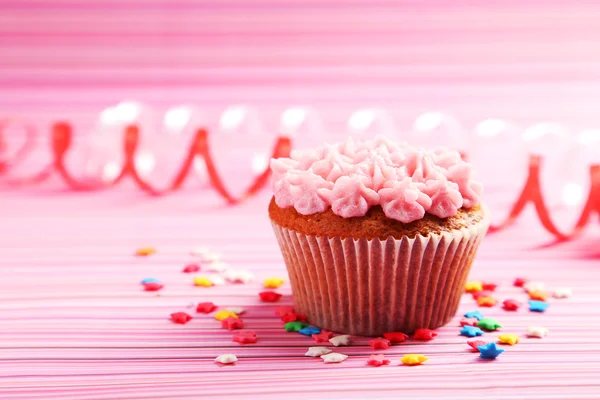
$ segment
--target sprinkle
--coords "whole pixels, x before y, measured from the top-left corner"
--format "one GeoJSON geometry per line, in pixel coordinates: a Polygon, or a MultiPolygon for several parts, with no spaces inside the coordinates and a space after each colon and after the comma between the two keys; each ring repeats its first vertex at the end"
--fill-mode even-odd
{"type": "Polygon", "coordinates": [[[401,343],[407,340],[409,336],[401,332],[388,332],[383,334],[383,336],[393,344],[401,343]]]}
{"type": "Polygon", "coordinates": [[[547,295],[545,292],[541,291],[533,291],[528,293],[529,294],[529,298],[532,300],[546,301],[547,299],[547,295]]]}
{"type": "Polygon", "coordinates": [[[520,306],[520,303],[517,301],[513,299],[508,299],[503,302],[503,309],[507,311],[517,311],[520,306]]]}
{"type": "Polygon", "coordinates": [[[187,264],[182,271],[184,273],[190,273],[199,272],[200,270],[200,266],[196,264],[187,264]]]}
{"type": "Polygon", "coordinates": [[[502,328],[502,325],[496,320],[492,318],[484,318],[477,323],[477,327],[482,328],[489,331],[494,331],[500,328],[502,328]]]}
{"type": "Polygon", "coordinates": [[[244,314],[247,311],[243,308],[241,307],[228,307],[230,308],[226,308],[226,310],[231,312],[234,313],[239,316],[240,315],[244,314]]]}
{"type": "Polygon", "coordinates": [[[513,281],[513,286],[518,287],[523,287],[528,281],[527,279],[523,278],[516,278],[514,282],[513,281]]]}
{"type": "Polygon", "coordinates": [[[459,331],[461,336],[471,337],[482,336],[484,333],[480,328],[466,325],[459,331]]]}
{"type": "Polygon", "coordinates": [[[213,282],[207,277],[202,276],[198,277],[195,277],[193,280],[194,285],[196,286],[205,287],[209,287],[213,286],[213,282]]]}
{"type": "Polygon", "coordinates": [[[222,311],[218,311],[214,316],[215,319],[219,321],[222,321],[230,317],[234,318],[238,318],[238,316],[236,314],[226,310],[220,310],[222,311]]]}
{"type": "Polygon", "coordinates": [[[483,290],[492,292],[497,288],[497,284],[489,282],[482,282],[482,286],[483,290]]]}
{"type": "Polygon", "coordinates": [[[405,365],[419,365],[428,360],[428,357],[425,356],[421,354],[406,354],[401,358],[401,362],[405,365]]]}
{"type": "Polygon", "coordinates": [[[427,341],[431,340],[437,336],[437,333],[429,329],[423,328],[421,328],[416,330],[413,336],[414,341],[415,340],[420,340],[427,341]]]}
{"type": "Polygon", "coordinates": [[[527,331],[527,335],[530,337],[542,338],[546,336],[548,332],[548,329],[544,327],[538,326],[529,326],[527,331]]]}
{"type": "Polygon", "coordinates": [[[236,317],[235,318],[230,316],[226,318],[221,321],[221,325],[222,327],[231,331],[237,329],[243,329],[244,325],[243,321],[240,319],[236,317]]]}
{"type": "Polygon", "coordinates": [[[136,251],[135,255],[141,257],[143,257],[151,255],[156,253],[156,249],[152,247],[145,247],[141,248],[138,248],[136,251]]]}
{"type": "Polygon", "coordinates": [[[366,364],[373,366],[377,366],[388,365],[390,362],[390,360],[386,358],[383,354],[380,354],[376,355],[370,355],[369,359],[366,364]]]}
{"type": "Polygon", "coordinates": [[[384,350],[389,348],[390,342],[388,339],[382,338],[377,338],[373,339],[368,342],[371,347],[375,350],[380,350],[378,349],[384,350]]]}
{"type": "Polygon", "coordinates": [[[484,359],[495,359],[499,355],[504,352],[504,349],[500,348],[499,349],[495,343],[489,343],[477,347],[480,352],[480,357],[484,359]]]}
{"type": "Polygon", "coordinates": [[[204,266],[205,270],[209,272],[213,272],[220,273],[225,271],[228,269],[228,265],[224,262],[218,261],[213,261],[208,264],[204,266]]]}
{"type": "Polygon", "coordinates": [[[264,291],[259,293],[259,294],[261,301],[266,302],[274,302],[278,301],[281,297],[282,295],[276,292],[272,291],[264,291]]]}
{"type": "Polygon", "coordinates": [[[178,324],[185,324],[191,320],[192,318],[191,316],[184,312],[179,312],[175,313],[171,313],[170,317],[172,321],[178,324]]]}
{"type": "Polygon", "coordinates": [[[337,353],[332,353],[334,352],[320,356],[323,360],[326,363],[338,363],[342,362],[348,358],[348,356],[343,354],[337,353]]]}
{"type": "Polygon", "coordinates": [[[238,361],[237,357],[235,355],[231,354],[222,354],[215,359],[215,362],[222,364],[232,364],[238,361]]]}
{"type": "Polygon", "coordinates": [[[529,300],[529,307],[530,311],[535,312],[545,312],[548,307],[549,307],[549,303],[548,303],[541,301],[533,300],[529,300]]]}
{"type": "Polygon", "coordinates": [[[481,297],[477,299],[478,306],[483,307],[490,307],[494,306],[497,302],[497,300],[491,297],[481,297]]]}
{"type": "Polygon", "coordinates": [[[275,309],[275,315],[278,317],[282,317],[290,313],[294,313],[294,308],[289,306],[280,306],[275,309]]]}
{"type": "Polygon", "coordinates": [[[465,290],[467,293],[471,293],[478,292],[483,290],[482,282],[476,281],[470,281],[472,282],[467,282],[465,285],[465,290]]]}
{"type": "Polygon", "coordinates": [[[470,341],[467,341],[467,344],[475,351],[479,351],[478,346],[486,345],[487,343],[487,342],[480,340],[474,340],[470,341]]]}
{"type": "Polygon", "coordinates": [[[482,292],[478,292],[472,293],[472,298],[477,301],[479,298],[488,297],[492,297],[492,293],[488,291],[480,291],[482,292]]]}
{"type": "Polygon", "coordinates": [[[316,343],[328,343],[330,338],[333,336],[333,333],[329,331],[323,330],[321,330],[321,332],[317,334],[313,334],[311,337],[315,340],[316,343]]]}
{"type": "Polygon", "coordinates": [[[214,303],[210,302],[204,302],[202,303],[198,303],[196,307],[196,311],[200,313],[204,313],[207,314],[215,310],[217,307],[214,303]]]}
{"type": "Polygon", "coordinates": [[[460,320],[460,326],[466,326],[464,325],[473,326],[477,326],[478,320],[477,318],[464,318],[460,320]]]}
{"type": "Polygon", "coordinates": [[[308,318],[304,315],[298,314],[293,313],[288,313],[284,315],[281,319],[284,323],[296,321],[301,321],[306,322],[308,318]]]}
{"type": "Polygon", "coordinates": [[[322,346],[316,346],[314,347],[309,347],[307,353],[306,351],[305,356],[310,357],[320,357],[320,356],[332,353],[332,350],[322,346]]]}
{"type": "Polygon", "coordinates": [[[199,254],[199,255],[204,261],[211,262],[216,262],[220,261],[221,257],[221,254],[214,252],[209,251],[205,251],[203,254],[199,254]]]}
{"type": "Polygon", "coordinates": [[[473,311],[465,313],[464,316],[466,318],[477,318],[475,319],[480,320],[485,317],[483,315],[480,311],[476,310],[477,311],[473,311]]]}
{"type": "Polygon", "coordinates": [[[146,278],[139,282],[143,285],[149,283],[159,283],[160,281],[159,279],[155,278],[146,278]]]}
{"type": "Polygon", "coordinates": [[[202,256],[205,254],[209,253],[209,251],[206,247],[202,246],[200,246],[195,248],[190,251],[190,255],[195,256],[202,256]]]}
{"type": "Polygon", "coordinates": [[[563,298],[567,298],[572,296],[572,289],[567,287],[560,287],[555,290],[553,296],[556,298],[562,299],[563,298]]]}
{"type": "Polygon", "coordinates": [[[340,336],[336,336],[329,339],[329,342],[333,345],[337,347],[340,346],[345,346],[349,345],[350,339],[350,335],[338,335],[340,336]]]}
{"type": "Polygon", "coordinates": [[[285,281],[284,279],[276,277],[272,277],[264,280],[264,287],[266,288],[270,288],[275,289],[280,287],[285,281]]]}
{"type": "Polygon", "coordinates": [[[528,282],[523,285],[524,290],[528,292],[544,291],[545,285],[544,283],[540,282],[528,282]]]}
{"type": "Polygon", "coordinates": [[[143,285],[145,291],[157,291],[163,288],[164,286],[163,284],[156,282],[151,282],[143,285]]]}
{"type": "Polygon", "coordinates": [[[499,335],[498,339],[500,343],[505,344],[514,345],[518,343],[519,341],[519,336],[512,334],[501,334],[503,335],[499,335]]]}
{"type": "Polygon", "coordinates": [[[296,321],[292,322],[289,322],[284,325],[284,329],[289,332],[298,332],[304,328],[308,326],[308,324],[302,322],[296,321]]]}
{"type": "Polygon", "coordinates": [[[210,280],[214,286],[220,286],[225,284],[226,283],[224,278],[220,276],[216,275],[213,275],[209,278],[210,280]]]}
{"type": "Polygon", "coordinates": [[[254,274],[248,271],[244,270],[230,270],[225,272],[225,276],[227,280],[233,283],[248,283],[254,280],[254,274]]]}
{"type": "Polygon", "coordinates": [[[240,344],[252,344],[257,342],[257,336],[255,332],[253,331],[242,331],[238,332],[234,335],[232,340],[240,344]]]}
{"type": "Polygon", "coordinates": [[[303,328],[298,331],[299,333],[306,336],[310,336],[318,334],[321,332],[321,328],[320,328],[313,326],[308,326],[303,328]]]}

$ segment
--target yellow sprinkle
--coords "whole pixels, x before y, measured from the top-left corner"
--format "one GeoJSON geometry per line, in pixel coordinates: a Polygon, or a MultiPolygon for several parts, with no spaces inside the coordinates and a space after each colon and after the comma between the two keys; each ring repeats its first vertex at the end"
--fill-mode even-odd
{"type": "Polygon", "coordinates": [[[213,285],[213,283],[209,278],[205,277],[195,277],[193,281],[195,286],[208,287],[214,286],[213,285]]]}
{"type": "Polygon", "coordinates": [[[514,345],[518,343],[519,341],[519,336],[512,334],[501,334],[503,335],[499,335],[498,339],[500,343],[505,344],[514,345]]]}
{"type": "Polygon", "coordinates": [[[407,354],[402,357],[401,362],[406,365],[418,365],[428,360],[428,357],[425,356],[421,354],[407,354]]]}
{"type": "Polygon", "coordinates": [[[264,287],[267,288],[271,288],[275,289],[280,287],[285,281],[284,279],[276,277],[272,277],[264,280],[264,287]]]}
{"type": "Polygon", "coordinates": [[[156,249],[152,247],[144,247],[136,250],[136,256],[148,256],[153,254],[156,253],[156,249]]]}
{"type": "Polygon", "coordinates": [[[237,314],[227,310],[220,310],[222,311],[218,311],[214,316],[215,319],[219,321],[221,321],[225,319],[230,317],[234,318],[238,318],[237,314]]]}
{"type": "Polygon", "coordinates": [[[470,281],[472,282],[467,282],[465,285],[465,291],[469,293],[473,293],[482,291],[483,289],[483,287],[482,282],[476,281],[470,281]]]}

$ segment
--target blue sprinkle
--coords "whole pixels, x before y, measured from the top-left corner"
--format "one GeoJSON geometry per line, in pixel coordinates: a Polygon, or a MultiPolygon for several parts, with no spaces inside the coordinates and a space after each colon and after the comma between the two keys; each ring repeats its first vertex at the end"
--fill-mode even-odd
{"type": "Polygon", "coordinates": [[[475,311],[473,311],[465,313],[464,316],[466,318],[476,318],[478,321],[484,318],[483,314],[481,314],[481,312],[477,310],[475,311]]]}
{"type": "Polygon", "coordinates": [[[308,336],[310,336],[314,334],[318,334],[321,332],[321,328],[320,328],[313,326],[310,326],[303,328],[298,332],[301,334],[308,336]]]}
{"type": "Polygon", "coordinates": [[[478,336],[482,336],[484,333],[480,328],[466,325],[460,330],[460,334],[463,336],[472,337],[478,336]]]}
{"type": "Polygon", "coordinates": [[[141,284],[154,283],[159,283],[160,281],[159,279],[155,278],[145,278],[140,282],[141,284]]]}
{"type": "Polygon", "coordinates": [[[480,357],[486,359],[494,359],[503,352],[504,352],[504,349],[498,348],[496,344],[492,342],[481,346],[477,346],[477,348],[480,352],[480,357]]]}
{"type": "Polygon", "coordinates": [[[530,311],[537,312],[545,312],[548,307],[549,307],[549,303],[537,300],[529,300],[529,307],[530,311]]]}

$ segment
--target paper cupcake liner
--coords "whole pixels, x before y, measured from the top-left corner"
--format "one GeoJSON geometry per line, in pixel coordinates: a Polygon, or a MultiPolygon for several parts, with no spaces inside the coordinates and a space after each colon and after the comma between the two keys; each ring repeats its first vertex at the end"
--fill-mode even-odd
{"type": "Polygon", "coordinates": [[[310,236],[282,227],[273,222],[273,227],[283,254],[290,278],[296,311],[307,316],[311,324],[331,331],[368,336],[378,336],[386,332],[398,331],[411,333],[420,328],[435,329],[447,323],[456,313],[466,280],[477,249],[487,230],[489,223],[487,219],[468,228],[424,236],[418,235],[413,238],[378,240],[310,236]]]}

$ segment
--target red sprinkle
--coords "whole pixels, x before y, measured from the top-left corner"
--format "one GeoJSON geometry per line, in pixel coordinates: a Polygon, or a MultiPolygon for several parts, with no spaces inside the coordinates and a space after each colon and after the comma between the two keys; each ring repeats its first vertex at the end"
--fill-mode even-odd
{"type": "Polygon", "coordinates": [[[513,286],[518,287],[523,287],[528,281],[527,279],[523,278],[516,278],[513,284],[513,286]]]}
{"type": "Polygon", "coordinates": [[[371,355],[368,361],[367,362],[368,365],[375,366],[388,365],[390,362],[390,360],[386,358],[383,354],[379,354],[377,355],[371,355]]]}
{"type": "Polygon", "coordinates": [[[257,337],[255,332],[253,331],[243,331],[236,333],[233,337],[233,341],[242,344],[247,344],[256,343],[257,341],[257,337]]]}
{"type": "Polygon", "coordinates": [[[238,318],[229,317],[221,321],[221,323],[222,327],[229,330],[241,329],[245,326],[244,325],[242,320],[238,318]]]}
{"type": "Polygon", "coordinates": [[[472,293],[473,300],[477,300],[482,297],[491,297],[491,292],[487,291],[483,291],[479,292],[472,293]]]}
{"type": "Polygon", "coordinates": [[[393,344],[400,343],[405,341],[408,339],[408,335],[405,334],[401,332],[388,332],[383,334],[383,336],[393,344]]]}
{"type": "Polygon", "coordinates": [[[517,311],[521,304],[517,301],[513,299],[508,299],[503,302],[503,309],[507,311],[517,311]]]}
{"type": "Polygon", "coordinates": [[[462,318],[460,321],[460,325],[463,326],[467,325],[470,326],[477,326],[478,320],[477,318],[462,318]]]}
{"type": "Polygon", "coordinates": [[[204,303],[199,303],[196,308],[196,312],[203,313],[207,314],[217,309],[217,307],[214,303],[210,302],[202,302],[204,303]]]}
{"type": "Polygon", "coordinates": [[[306,322],[308,318],[304,315],[292,313],[287,313],[280,319],[285,323],[297,321],[306,322]]]}
{"type": "Polygon", "coordinates": [[[474,340],[472,341],[468,341],[467,344],[475,351],[480,351],[476,348],[479,346],[481,346],[487,344],[487,342],[480,340],[474,340]]]}
{"type": "Polygon", "coordinates": [[[497,288],[497,284],[489,282],[482,282],[482,286],[483,290],[487,291],[491,291],[492,292],[497,288]]]}
{"type": "Polygon", "coordinates": [[[144,284],[143,284],[145,292],[146,291],[157,291],[163,288],[164,286],[164,285],[158,282],[149,282],[144,284]]]}
{"type": "Polygon", "coordinates": [[[294,313],[294,308],[289,306],[280,306],[275,309],[275,315],[278,317],[282,317],[287,314],[292,313],[294,313]]]}
{"type": "Polygon", "coordinates": [[[182,271],[184,273],[192,273],[200,271],[200,266],[196,264],[190,264],[186,266],[185,267],[182,271]]]}
{"type": "Polygon", "coordinates": [[[314,334],[310,336],[315,340],[316,343],[328,343],[330,338],[333,336],[333,332],[328,331],[324,330],[320,330],[322,331],[318,334],[314,334]]]}
{"type": "Polygon", "coordinates": [[[263,291],[265,292],[260,292],[259,295],[262,301],[265,302],[275,302],[279,300],[282,296],[282,295],[276,292],[272,291],[263,291]]]}
{"type": "Polygon", "coordinates": [[[421,328],[416,330],[413,336],[413,339],[418,340],[422,340],[427,341],[431,340],[438,335],[437,334],[437,333],[429,329],[423,328],[421,328]]]}
{"type": "Polygon", "coordinates": [[[388,339],[382,338],[376,338],[369,341],[369,345],[374,349],[376,350],[381,349],[383,350],[389,348],[390,342],[388,339]]]}
{"type": "Polygon", "coordinates": [[[175,313],[172,313],[170,316],[172,321],[178,324],[185,324],[191,320],[192,318],[191,316],[184,312],[179,312],[175,313]]]}

